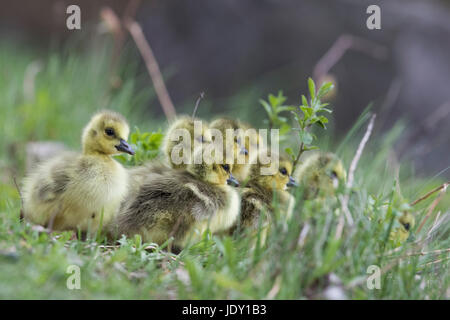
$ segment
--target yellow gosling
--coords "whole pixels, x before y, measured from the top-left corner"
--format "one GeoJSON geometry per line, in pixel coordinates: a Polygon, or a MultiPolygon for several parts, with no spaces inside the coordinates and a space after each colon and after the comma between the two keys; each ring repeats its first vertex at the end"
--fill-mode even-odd
{"type": "Polygon", "coordinates": [[[295,178],[304,189],[304,198],[308,199],[325,198],[330,196],[334,196],[336,190],[340,183],[346,182],[346,171],[340,159],[335,154],[331,153],[316,152],[314,153],[304,160],[296,170],[294,174],[295,178]]]}
{"type": "MultiPolygon", "coordinates": [[[[262,242],[264,242],[266,237],[271,217],[274,210],[273,204],[275,200],[280,209],[280,213],[286,221],[290,219],[295,203],[295,198],[286,190],[290,187],[296,187],[297,183],[292,177],[292,162],[286,157],[272,154],[272,159],[278,158],[279,166],[270,174],[263,174],[262,169],[271,167],[273,161],[266,164],[261,164],[262,160],[251,166],[248,184],[242,193],[240,223],[240,228],[244,230],[250,230],[253,232],[257,230],[260,223],[262,227],[262,242]]],[[[269,156],[272,153],[268,152],[269,156]]]]}
{"type": "Polygon", "coordinates": [[[31,222],[51,227],[55,230],[67,230],[96,231],[101,224],[105,225],[110,222],[116,213],[127,192],[128,182],[128,175],[126,170],[111,157],[122,152],[135,154],[126,141],[129,134],[129,127],[124,117],[113,111],[101,111],[94,115],[83,131],[82,138],[83,150],[81,154],[73,152],[67,152],[39,165],[24,181],[23,187],[24,217],[31,222]]]}

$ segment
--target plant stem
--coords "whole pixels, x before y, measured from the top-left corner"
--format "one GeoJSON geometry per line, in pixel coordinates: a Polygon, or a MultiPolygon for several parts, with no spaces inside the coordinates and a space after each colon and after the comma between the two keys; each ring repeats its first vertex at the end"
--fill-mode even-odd
{"type": "MultiPolygon", "coordinates": [[[[304,142],[302,141],[300,145],[300,147],[298,153],[294,162],[293,165],[292,173],[294,173],[297,165],[301,156],[305,150],[304,146],[304,142]]],[[[303,124],[303,127],[302,124],[300,130],[305,131],[307,131],[311,125],[309,124],[303,124]]]]}
{"type": "Polygon", "coordinates": [[[292,174],[293,172],[294,174],[297,165],[300,158],[300,157],[305,150],[304,147],[304,143],[302,142],[300,146],[300,148],[297,155],[295,160],[293,164],[292,174]]]}

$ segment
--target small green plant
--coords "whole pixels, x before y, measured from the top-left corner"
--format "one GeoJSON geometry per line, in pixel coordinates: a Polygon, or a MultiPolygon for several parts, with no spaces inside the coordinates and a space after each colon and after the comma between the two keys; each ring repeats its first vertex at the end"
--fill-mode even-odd
{"type": "Polygon", "coordinates": [[[287,99],[288,98],[284,96],[282,91],[279,91],[277,96],[273,95],[274,94],[269,94],[268,101],[261,99],[260,102],[266,111],[268,116],[268,121],[269,129],[278,128],[280,131],[280,136],[283,137],[291,128],[288,118],[280,116],[281,112],[293,111],[295,107],[284,105],[284,104],[287,99]]]}
{"type": "Polygon", "coordinates": [[[129,140],[135,152],[134,156],[124,154],[117,157],[118,160],[125,165],[130,166],[134,166],[139,165],[146,161],[156,158],[159,153],[159,149],[162,143],[163,135],[160,131],[156,132],[146,132],[142,133],[137,127],[134,131],[130,136],[129,140]]]}
{"type": "Polygon", "coordinates": [[[300,142],[300,146],[296,156],[290,147],[284,150],[290,155],[293,161],[293,170],[295,170],[301,155],[306,151],[317,149],[319,148],[316,146],[312,145],[313,141],[318,138],[314,134],[310,132],[310,128],[314,125],[317,125],[325,130],[329,119],[323,115],[318,114],[324,112],[330,113],[333,111],[327,108],[328,103],[322,103],[321,100],[325,95],[333,89],[333,84],[329,82],[325,83],[317,90],[314,82],[310,77],[308,80],[308,85],[310,97],[309,102],[305,95],[302,95],[301,105],[292,109],[291,111],[295,119],[299,126],[299,128],[293,130],[298,130],[298,134],[300,142]]]}

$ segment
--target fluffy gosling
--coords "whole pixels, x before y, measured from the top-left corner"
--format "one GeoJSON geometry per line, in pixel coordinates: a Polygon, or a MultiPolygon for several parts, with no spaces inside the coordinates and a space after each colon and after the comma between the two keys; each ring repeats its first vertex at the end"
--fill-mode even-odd
{"type": "Polygon", "coordinates": [[[112,158],[113,155],[124,152],[130,154],[135,154],[126,141],[129,134],[129,127],[124,117],[113,111],[101,111],[94,115],[83,131],[82,138],[83,150],[81,154],[73,152],[67,152],[39,165],[24,181],[23,193],[24,211],[24,218],[36,224],[48,226],[57,231],[67,230],[96,231],[100,224],[106,225],[117,212],[119,207],[127,192],[128,178],[126,170],[112,158]]]}
{"type": "Polygon", "coordinates": [[[300,185],[304,186],[304,198],[306,199],[327,198],[325,197],[333,196],[340,183],[345,182],[346,178],[346,171],[341,161],[335,154],[331,153],[316,152],[309,156],[296,170],[294,174],[295,179],[299,182],[300,185]]]}
{"type": "Polygon", "coordinates": [[[269,175],[263,174],[262,169],[271,167],[272,163],[263,164],[259,161],[251,166],[249,178],[246,188],[242,192],[241,208],[240,223],[241,229],[257,230],[261,219],[263,227],[266,231],[270,217],[274,210],[272,205],[275,198],[280,206],[280,212],[286,220],[290,219],[295,203],[294,197],[287,191],[288,187],[294,187],[299,186],[291,175],[293,166],[291,162],[288,158],[274,154],[272,154],[272,159],[278,158],[278,169],[269,175]],[[263,216],[260,214],[266,214],[263,216]]]}
{"type": "Polygon", "coordinates": [[[415,220],[414,215],[408,212],[404,212],[398,219],[399,225],[395,230],[391,231],[390,236],[390,240],[394,242],[396,244],[400,244],[404,242],[409,238],[411,230],[414,228],[415,224],[415,220]]]}
{"type": "MultiPolygon", "coordinates": [[[[162,166],[149,166],[145,168],[137,169],[136,174],[141,176],[138,182],[142,185],[132,196],[131,200],[126,202],[118,216],[116,224],[118,234],[130,236],[138,234],[147,242],[153,242],[161,244],[173,236],[175,246],[180,249],[187,245],[189,240],[197,240],[207,228],[213,233],[229,229],[235,222],[239,214],[240,202],[238,192],[232,187],[226,184],[238,183],[231,174],[232,164],[207,164],[204,160],[199,164],[189,164],[187,170],[176,170],[162,166]]],[[[202,152],[201,147],[196,151],[196,155],[202,152]]]]}

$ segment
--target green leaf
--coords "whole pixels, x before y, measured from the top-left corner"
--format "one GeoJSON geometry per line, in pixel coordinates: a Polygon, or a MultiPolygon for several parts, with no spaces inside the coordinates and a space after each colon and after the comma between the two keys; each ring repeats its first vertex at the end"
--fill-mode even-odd
{"type": "Polygon", "coordinates": [[[300,107],[305,116],[305,118],[310,118],[313,112],[312,108],[310,107],[304,106],[302,106],[300,107]]]}
{"type": "Polygon", "coordinates": [[[296,110],[296,108],[292,106],[281,106],[277,108],[278,113],[286,111],[292,111],[296,110]]]}
{"type": "Polygon", "coordinates": [[[323,129],[327,129],[326,128],[325,124],[328,123],[328,119],[327,118],[323,116],[319,116],[317,121],[315,123],[322,127],[323,129]]]}
{"type": "Polygon", "coordinates": [[[326,129],[325,124],[320,121],[318,121],[314,123],[316,124],[321,127],[321,128],[326,129]]]}
{"type": "Polygon", "coordinates": [[[296,120],[300,125],[302,128],[303,121],[299,116],[297,112],[294,111],[290,112],[294,115],[294,117],[296,120]]]}
{"type": "Polygon", "coordinates": [[[319,121],[323,123],[324,124],[328,123],[328,119],[324,116],[319,116],[319,121]]]}
{"type": "Polygon", "coordinates": [[[302,105],[306,107],[307,105],[308,107],[308,102],[306,97],[304,96],[306,95],[302,95],[302,105]]]}
{"type": "Polygon", "coordinates": [[[269,102],[272,107],[272,108],[276,109],[276,108],[278,105],[278,98],[272,94],[269,94],[268,98],[269,100],[269,102]]]}
{"type": "Polygon", "coordinates": [[[283,95],[283,91],[279,91],[278,94],[277,98],[278,102],[278,105],[282,105],[287,99],[288,98],[283,95]]]}
{"type": "Polygon", "coordinates": [[[319,148],[318,146],[314,146],[310,145],[312,146],[305,146],[304,149],[306,151],[314,150],[318,150],[319,148]]]}
{"type": "Polygon", "coordinates": [[[269,104],[265,101],[261,99],[259,102],[261,103],[261,104],[265,109],[268,115],[271,116],[272,114],[272,110],[269,104]]]}
{"type": "Polygon", "coordinates": [[[311,79],[313,78],[308,78],[308,86],[311,99],[311,100],[315,99],[316,95],[315,95],[316,93],[315,84],[313,80],[311,79]]]}
{"type": "Polygon", "coordinates": [[[330,82],[326,82],[328,83],[325,83],[321,86],[317,95],[317,96],[319,99],[323,97],[334,88],[334,85],[330,82]]]}

